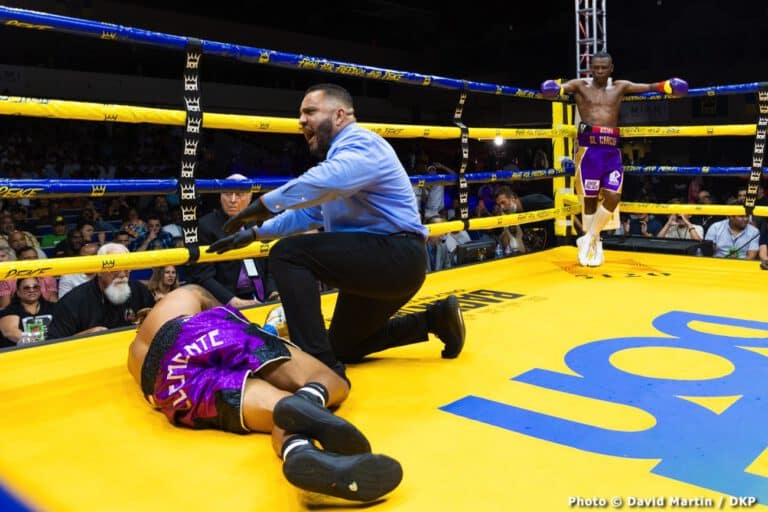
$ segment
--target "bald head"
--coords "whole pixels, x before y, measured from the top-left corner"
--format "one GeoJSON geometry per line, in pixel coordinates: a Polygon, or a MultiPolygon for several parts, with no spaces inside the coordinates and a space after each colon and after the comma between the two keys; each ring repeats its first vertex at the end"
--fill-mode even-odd
{"type": "MultiPolygon", "coordinates": [[[[252,192],[248,191],[225,191],[220,194],[220,200],[222,211],[230,217],[237,215],[239,213],[249,205],[252,199],[252,192]]],[[[249,179],[241,174],[235,173],[226,178],[227,180],[238,181],[243,181],[249,179]]]]}

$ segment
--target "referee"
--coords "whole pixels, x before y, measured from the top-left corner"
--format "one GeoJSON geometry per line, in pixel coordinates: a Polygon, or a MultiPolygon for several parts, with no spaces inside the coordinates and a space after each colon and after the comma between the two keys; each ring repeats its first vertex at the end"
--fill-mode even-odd
{"type": "Polygon", "coordinates": [[[277,284],[292,341],[346,378],[344,363],[359,361],[366,355],[389,348],[426,341],[431,332],[444,342],[443,358],[456,358],[464,347],[465,327],[457,299],[454,295],[429,305],[424,312],[393,317],[419,290],[425,278],[427,228],[421,224],[415,196],[408,176],[391,145],[379,135],[357,125],[352,98],[346,89],[334,84],[317,84],[307,90],[301,104],[299,122],[311,153],[322,161],[286,184],[263,195],[224,225],[225,231],[233,234],[212,243],[207,251],[220,253],[245,246],[257,239],[281,239],[270,251],[269,265],[277,284]],[[318,281],[338,289],[339,293],[331,323],[327,331],[321,311],[318,281]],[[239,231],[248,221],[256,221],[261,226],[239,231]]]}

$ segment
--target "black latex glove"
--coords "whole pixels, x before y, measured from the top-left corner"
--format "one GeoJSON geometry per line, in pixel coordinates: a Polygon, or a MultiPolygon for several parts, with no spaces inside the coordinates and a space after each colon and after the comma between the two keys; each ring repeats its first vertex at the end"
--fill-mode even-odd
{"type": "Polygon", "coordinates": [[[228,234],[234,233],[249,222],[256,222],[258,226],[264,221],[274,216],[275,214],[267,209],[259,197],[249,205],[249,206],[233,217],[231,218],[224,224],[223,229],[228,234]]]}
{"type": "Polygon", "coordinates": [[[217,240],[210,245],[206,251],[208,253],[216,252],[216,253],[221,254],[228,251],[244,247],[255,241],[257,237],[255,229],[245,229],[234,234],[217,240]]]}

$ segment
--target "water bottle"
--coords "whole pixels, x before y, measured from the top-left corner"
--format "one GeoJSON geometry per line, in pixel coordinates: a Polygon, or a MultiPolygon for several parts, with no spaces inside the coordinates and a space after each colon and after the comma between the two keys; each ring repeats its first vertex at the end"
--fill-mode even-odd
{"type": "Polygon", "coordinates": [[[500,243],[497,243],[495,250],[495,258],[499,258],[503,257],[504,254],[503,249],[500,243]]]}
{"type": "Polygon", "coordinates": [[[20,338],[18,342],[18,345],[30,344],[36,341],[36,337],[34,333],[25,331],[23,331],[20,338]]]}

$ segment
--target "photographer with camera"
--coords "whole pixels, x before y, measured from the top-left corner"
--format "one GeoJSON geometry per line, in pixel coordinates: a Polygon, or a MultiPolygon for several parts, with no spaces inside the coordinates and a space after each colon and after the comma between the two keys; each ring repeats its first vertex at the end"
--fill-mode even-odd
{"type": "MultiPolygon", "coordinates": [[[[668,218],[667,222],[657,235],[658,238],[679,239],[686,239],[700,241],[704,239],[704,230],[702,226],[692,223],[690,216],[683,214],[671,214],[668,218]]],[[[680,200],[671,200],[669,204],[680,204],[680,200]]]]}

